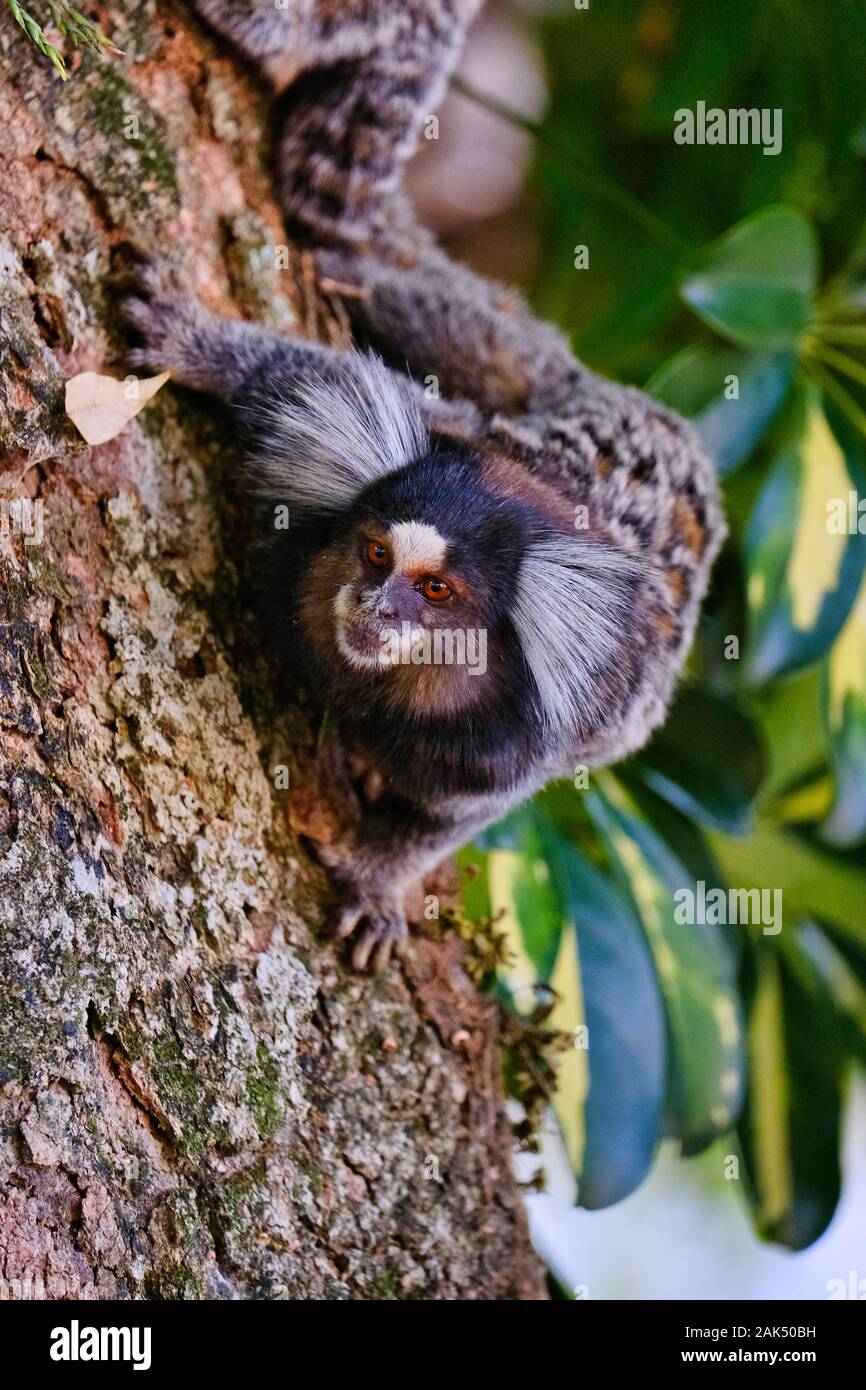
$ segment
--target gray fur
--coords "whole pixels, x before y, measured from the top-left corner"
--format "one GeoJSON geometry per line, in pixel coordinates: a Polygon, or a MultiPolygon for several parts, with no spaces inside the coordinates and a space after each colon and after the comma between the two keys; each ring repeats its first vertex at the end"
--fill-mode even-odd
{"type": "Polygon", "coordinates": [[[551,735],[558,740],[578,738],[581,725],[595,720],[601,712],[597,707],[605,675],[628,644],[628,606],[641,565],[631,557],[592,540],[575,540],[553,536],[530,543],[523,556],[511,615],[530,671],[536,684],[551,735]]]}

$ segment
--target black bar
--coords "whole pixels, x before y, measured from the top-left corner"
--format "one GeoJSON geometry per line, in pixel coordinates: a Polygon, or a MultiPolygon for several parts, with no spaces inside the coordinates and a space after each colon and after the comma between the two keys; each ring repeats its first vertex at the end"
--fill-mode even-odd
{"type": "MultiPolygon", "coordinates": [[[[514,1349],[515,1339],[533,1333],[522,1354],[542,1372],[551,1355],[566,1356],[575,1373],[597,1367],[652,1375],[678,1366],[687,1369],[761,1367],[767,1372],[802,1365],[825,1374],[844,1364],[857,1365],[864,1332],[863,1310],[856,1303],[824,1301],[748,1302],[580,1302],[523,1310],[516,1324],[513,1307],[502,1325],[493,1310],[471,1324],[439,1322],[442,1313],[420,1313],[416,1302],[408,1316],[397,1308],[365,1313],[341,1303],[229,1302],[41,1302],[0,1300],[0,1345],[25,1353],[27,1370],[59,1383],[82,1374],[91,1381],[109,1375],[217,1374],[224,1377],[231,1367],[282,1367],[289,1381],[305,1366],[332,1371],[345,1346],[352,1375],[364,1365],[357,1336],[372,1338],[367,1349],[371,1358],[381,1355],[383,1333],[435,1335],[436,1341],[425,1342],[425,1369],[430,1350],[437,1347],[455,1372],[464,1362],[457,1343],[442,1338],[452,1326],[462,1340],[469,1335],[486,1359],[514,1349]]],[[[399,1366],[398,1340],[387,1354],[392,1374],[406,1374],[411,1368],[399,1366]]]]}

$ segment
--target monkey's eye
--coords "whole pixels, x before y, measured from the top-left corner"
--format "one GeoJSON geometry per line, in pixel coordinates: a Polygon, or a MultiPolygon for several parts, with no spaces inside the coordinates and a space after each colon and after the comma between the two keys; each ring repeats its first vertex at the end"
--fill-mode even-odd
{"type": "Polygon", "coordinates": [[[428,576],[421,583],[421,592],[428,601],[435,603],[443,602],[451,596],[452,590],[444,581],[433,576],[428,576]]]}
{"type": "Polygon", "coordinates": [[[365,555],[368,562],[373,566],[381,569],[389,564],[389,557],[387,549],[384,545],[374,541],[370,541],[367,545],[365,551],[365,555]]]}

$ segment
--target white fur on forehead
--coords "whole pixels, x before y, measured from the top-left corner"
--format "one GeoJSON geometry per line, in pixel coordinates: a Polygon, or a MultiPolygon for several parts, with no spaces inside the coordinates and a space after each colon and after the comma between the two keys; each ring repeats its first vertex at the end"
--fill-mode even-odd
{"type": "Polygon", "coordinates": [[[639,566],[634,559],[600,542],[553,536],[530,543],[522,559],[511,614],[530,673],[536,684],[548,726],[571,731],[597,705],[599,678],[621,658],[627,637],[628,616],[639,566]]]}
{"type": "Polygon", "coordinates": [[[302,509],[329,513],[345,509],[364,488],[411,462],[429,448],[429,440],[408,381],[403,386],[378,357],[354,353],[336,382],[321,379],[293,384],[291,397],[276,400],[258,411],[258,425],[263,440],[258,459],[263,472],[262,490],[302,509]]]}
{"type": "Polygon", "coordinates": [[[393,523],[389,530],[388,539],[392,549],[394,565],[398,569],[408,573],[419,572],[423,570],[434,572],[444,567],[447,550],[447,542],[434,527],[426,523],[415,521],[393,523]]]}

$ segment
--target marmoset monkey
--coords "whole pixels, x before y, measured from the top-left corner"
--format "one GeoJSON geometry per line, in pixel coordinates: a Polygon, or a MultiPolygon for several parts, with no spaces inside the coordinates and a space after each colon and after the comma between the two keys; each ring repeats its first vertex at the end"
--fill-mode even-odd
{"type": "Polygon", "coordinates": [[[406,930],[403,893],[424,873],[550,779],[621,757],[642,745],[664,714],[692,637],[708,574],[724,534],[714,470],[688,425],[639,391],[603,381],[574,359],[559,332],[534,320],[516,295],[452,263],[416,224],[399,186],[403,167],[452,70],[478,0],[195,0],[201,15],[268,71],[288,62],[295,72],[279,157],[279,190],[289,234],[315,251],[318,272],[343,286],[359,350],[339,351],[219,318],[171,288],[159,266],[144,266],[125,313],[144,340],[133,361],[230,402],[250,449],[245,478],[263,504],[261,566],[272,630],[285,658],[327,701],[347,742],[365,750],[386,788],[355,834],[321,853],[346,892],[337,935],[358,934],[352,961],[380,969],[406,930]],[[278,503],[290,508],[289,530],[273,528],[278,503]]]}

